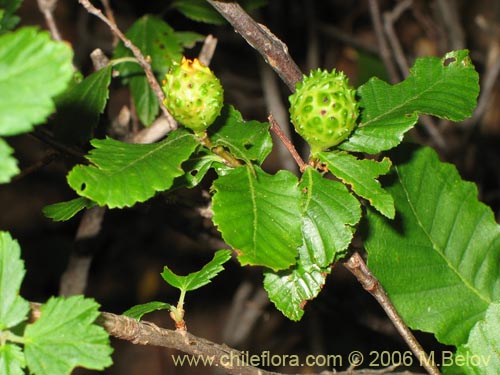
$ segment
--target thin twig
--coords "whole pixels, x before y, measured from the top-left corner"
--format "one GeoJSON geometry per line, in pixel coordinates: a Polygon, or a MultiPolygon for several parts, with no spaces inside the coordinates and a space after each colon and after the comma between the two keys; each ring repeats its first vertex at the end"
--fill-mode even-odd
{"type": "Polygon", "coordinates": [[[62,39],[53,16],[53,12],[57,4],[57,0],[39,0],[37,1],[39,9],[44,16],[48,28],[49,28],[52,38],[57,41],[61,41],[62,39]]]}
{"type": "MultiPolygon", "coordinates": [[[[394,28],[394,25],[404,12],[413,5],[413,0],[405,0],[398,3],[392,11],[388,11],[384,13],[384,27],[385,31],[401,73],[404,78],[408,77],[410,68],[402,47],[394,28]]],[[[447,146],[444,138],[439,131],[435,123],[431,117],[427,115],[420,115],[420,121],[431,138],[439,149],[446,150],[447,146]]]]}
{"type": "Polygon", "coordinates": [[[358,252],[354,252],[345,262],[344,265],[357,279],[366,291],[367,291],[377,300],[395,326],[398,331],[417,358],[422,367],[426,369],[430,375],[440,375],[441,373],[431,359],[427,355],[424,350],[416,339],[411,331],[404,322],[379,282],[371,272],[358,252]]]}
{"type": "Polygon", "coordinates": [[[392,84],[399,82],[399,76],[396,69],[384,32],[382,22],[381,13],[379,7],[378,0],[368,0],[371,17],[380,50],[380,54],[386,68],[388,72],[389,78],[392,84]]]}
{"type": "MultiPolygon", "coordinates": [[[[102,222],[106,211],[106,207],[94,207],[85,211],[81,219],[75,240],[75,247],[70,255],[69,261],[60,281],[60,295],[66,296],[84,293],[88,282],[88,273],[95,251],[95,245],[93,242],[89,247],[89,240],[95,239],[100,232],[102,222]]],[[[156,142],[166,136],[168,133],[176,128],[176,123],[172,121],[163,114],[156,119],[152,125],[136,133],[129,141],[132,143],[144,144],[156,142]]],[[[95,69],[103,68],[102,62],[105,56],[101,56],[97,50],[92,53],[96,64],[95,69]]],[[[210,63],[210,57],[206,55],[207,66],[210,63]]],[[[213,45],[214,41],[209,39],[207,42],[213,45]]]]}
{"type": "Polygon", "coordinates": [[[209,65],[215,52],[215,51],[217,44],[217,38],[210,34],[205,37],[204,43],[200,52],[198,56],[198,60],[203,64],[207,66],[209,65]]]}
{"type": "Polygon", "coordinates": [[[404,0],[396,5],[392,11],[384,12],[384,28],[386,33],[393,52],[394,52],[395,58],[403,77],[407,77],[409,73],[409,65],[406,57],[403,51],[403,49],[396,34],[394,29],[394,25],[404,12],[412,6],[414,0],[404,0]]]}
{"type": "Polygon", "coordinates": [[[356,49],[364,51],[373,55],[380,55],[380,50],[376,46],[367,43],[355,37],[351,34],[346,32],[341,29],[329,24],[323,23],[319,23],[319,30],[325,35],[329,37],[337,40],[356,49]]]}
{"type": "MultiPolygon", "coordinates": [[[[212,366],[224,369],[225,373],[243,375],[285,375],[251,366],[244,361],[248,359],[248,352],[244,352],[203,339],[185,331],[165,329],[146,321],[138,321],[129,317],[106,312],[102,312],[95,323],[104,328],[111,336],[137,344],[171,348],[199,357],[203,357],[212,361],[212,366]]],[[[394,373],[384,370],[369,370],[330,372],[322,372],[321,375],[331,374],[340,375],[379,375],[383,374],[402,375],[411,375],[410,371],[394,373]]],[[[31,311],[30,321],[36,321],[41,316],[39,303],[30,303],[31,311]]]]}
{"type": "Polygon", "coordinates": [[[238,3],[215,0],[207,0],[234,28],[248,43],[262,55],[267,63],[273,68],[286,84],[292,92],[295,91],[295,84],[302,79],[302,73],[289,54],[287,46],[262,24],[259,24],[248,15],[238,3]]]}
{"type": "Polygon", "coordinates": [[[100,19],[117,35],[127,48],[131,51],[141,67],[142,67],[146,75],[149,84],[159,101],[161,110],[169,122],[171,128],[176,128],[177,126],[175,119],[171,115],[163,103],[165,96],[152,70],[150,63],[144,56],[138,47],[133,44],[131,40],[127,38],[115,23],[114,23],[103,14],[101,10],[92,5],[89,0],[79,0],[79,2],[87,11],[100,19]]]}
{"type": "MultiPolygon", "coordinates": [[[[289,118],[288,111],[283,102],[277,76],[267,64],[261,59],[259,59],[259,67],[262,89],[268,113],[272,113],[274,118],[278,124],[283,124],[284,128],[280,128],[286,137],[286,138],[291,139],[291,128],[289,125],[289,118]]],[[[280,166],[284,169],[294,172],[298,171],[297,165],[292,159],[283,142],[275,142],[276,150],[279,160],[280,166]]]]}
{"type": "Polygon", "coordinates": [[[300,171],[303,172],[307,166],[303,160],[300,156],[292,143],[284,133],[279,124],[277,123],[272,114],[270,114],[268,118],[270,122],[271,126],[270,130],[274,132],[280,139],[291,154],[294,159],[299,167],[300,171]]]}
{"type": "Polygon", "coordinates": [[[465,33],[463,28],[460,22],[460,17],[459,12],[457,8],[457,2],[454,0],[453,1],[447,0],[437,0],[437,4],[439,9],[441,13],[441,18],[443,23],[447,30],[447,35],[450,43],[449,48],[453,50],[459,50],[465,48],[465,33]]]}
{"type": "MultiPolygon", "coordinates": [[[[116,25],[116,23],[113,10],[109,2],[109,0],[101,0],[102,4],[103,4],[104,10],[106,16],[112,23],[116,25]]],[[[112,42],[112,46],[114,47],[118,44],[119,40],[118,36],[114,33],[112,33],[113,40],[112,42]]]]}

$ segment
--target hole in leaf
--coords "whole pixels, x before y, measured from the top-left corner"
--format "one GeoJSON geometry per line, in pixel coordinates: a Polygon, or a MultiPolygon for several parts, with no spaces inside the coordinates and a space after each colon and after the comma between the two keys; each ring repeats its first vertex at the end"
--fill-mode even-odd
{"type": "Polygon", "coordinates": [[[443,66],[447,67],[448,66],[453,63],[456,62],[456,58],[452,57],[448,58],[443,61],[443,66]]]}
{"type": "Polygon", "coordinates": [[[252,144],[244,144],[244,148],[247,150],[250,150],[252,146],[252,144]]]}
{"type": "Polygon", "coordinates": [[[86,188],[86,184],[84,183],[82,183],[80,187],[80,191],[84,191],[86,188]]]}

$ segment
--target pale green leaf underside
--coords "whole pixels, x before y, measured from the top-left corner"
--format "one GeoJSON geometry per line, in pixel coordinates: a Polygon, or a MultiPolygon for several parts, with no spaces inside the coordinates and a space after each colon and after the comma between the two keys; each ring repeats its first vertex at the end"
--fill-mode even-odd
{"type": "Polygon", "coordinates": [[[12,238],[8,232],[0,231],[0,331],[14,326],[25,320],[29,311],[29,306],[28,302],[19,296],[20,287],[25,274],[24,262],[20,259],[20,248],[18,243],[12,238]]]}
{"type": "Polygon", "coordinates": [[[303,222],[302,226],[303,244],[299,250],[299,259],[297,264],[290,270],[275,273],[265,272],[264,286],[268,293],[271,300],[280,311],[291,320],[298,320],[302,317],[304,307],[307,301],[316,297],[320,291],[330,270],[329,267],[337,256],[347,248],[353,237],[353,226],[361,219],[361,210],[359,201],[352,195],[342,183],[324,178],[320,173],[312,168],[307,168],[304,172],[299,188],[302,192],[302,200],[303,222]]]}
{"type": "Polygon", "coordinates": [[[13,150],[7,143],[4,139],[0,138],[0,184],[6,183],[10,181],[12,177],[18,174],[19,170],[17,160],[12,156],[13,150]]]}
{"type": "Polygon", "coordinates": [[[477,200],[478,191],[474,184],[462,181],[454,166],[440,162],[435,152],[428,148],[419,149],[413,153],[406,148],[401,151],[401,160],[394,159],[396,166],[394,172],[395,181],[388,189],[394,197],[397,213],[396,222],[389,222],[373,212],[368,213],[368,237],[365,244],[369,254],[369,266],[385,288],[407,324],[413,328],[434,333],[440,342],[459,346],[465,342],[471,329],[483,316],[490,303],[500,298],[500,230],[490,209],[477,200]],[[405,159],[410,153],[411,159],[405,159]]]}
{"type": "Polygon", "coordinates": [[[26,366],[24,355],[20,346],[8,343],[7,343],[0,346],[0,374],[5,375],[22,375],[26,373],[22,369],[26,366]]]}
{"type": "Polygon", "coordinates": [[[141,320],[144,315],[150,313],[154,311],[165,310],[169,310],[173,307],[167,303],[156,301],[151,302],[134,306],[121,314],[137,320],[141,320]]]}
{"type": "Polygon", "coordinates": [[[484,319],[478,322],[471,331],[467,344],[459,348],[457,352],[457,356],[462,356],[462,358],[474,358],[474,360],[465,361],[463,368],[464,372],[469,375],[497,375],[500,368],[500,334],[500,303],[497,302],[490,305],[486,312],[484,319]]]}
{"type": "Polygon", "coordinates": [[[0,36],[0,60],[2,64],[0,71],[0,136],[13,135],[31,131],[34,125],[42,123],[53,112],[55,107],[52,98],[62,92],[66,87],[73,73],[71,48],[65,43],[52,41],[48,32],[38,32],[36,28],[27,27],[0,36]]]}
{"type": "Polygon", "coordinates": [[[443,58],[429,57],[417,59],[415,64],[406,80],[396,85],[392,86],[374,77],[357,90],[360,97],[361,115],[361,122],[347,141],[338,146],[346,151],[365,152],[373,154],[396,147],[402,140],[404,133],[413,127],[418,119],[418,114],[427,114],[454,121],[461,121],[470,116],[475,108],[479,91],[478,76],[465,49],[448,53],[443,58]]]}
{"type": "Polygon", "coordinates": [[[43,213],[46,217],[50,218],[55,221],[65,221],[70,219],[82,210],[86,208],[90,208],[95,206],[95,202],[83,197],[79,197],[65,202],[60,202],[46,206],[42,209],[43,213]]]}
{"type": "Polygon", "coordinates": [[[297,263],[291,271],[269,272],[264,272],[264,287],[268,294],[270,299],[278,309],[288,318],[295,321],[300,320],[304,313],[304,308],[308,300],[314,299],[319,293],[325,282],[326,277],[330,272],[330,268],[320,268],[310,257],[313,250],[304,245],[299,250],[299,259],[297,263]]]}
{"type": "Polygon", "coordinates": [[[393,198],[388,192],[383,189],[377,179],[381,175],[388,173],[391,166],[391,162],[387,157],[379,162],[369,159],[365,159],[359,160],[353,155],[343,152],[334,151],[332,152],[324,152],[319,154],[320,160],[327,164],[329,171],[345,183],[350,185],[356,194],[368,200],[372,206],[385,216],[389,218],[394,218],[395,212],[393,198]]]}
{"type": "Polygon", "coordinates": [[[112,350],[109,344],[109,336],[102,327],[92,324],[99,315],[98,309],[99,305],[91,299],[85,299],[80,295],[67,298],[51,298],[41,308],[41,317],[35,322],[27,326],[25,332],[25,354],[27,364],[31,371],[39,375],[69,375],[72,369],[79,366],[91,369],[101,370],[112,363],[110,355],[112,350]]]}
{"type": "Polygon", "coordinates": [[[218,250],[215,254],[212,260],[208,263],[200,270],[189,274],[185,276],[180,276],[173,273],[166,265],[161,275],[168,284],[183,291],[189,291],[197,289],[211,282],[212,279],[224,269],[222,265],[231,258],[231,250],[218,250]]]}
{"type": "Polygon", "coordinates": [[[232,170],[214,182],[213,210],[214,214],[213,219],[224,239],[239,254],[238,259],[242,265],[263,265],[274,270],[285,269],[296,262],[297,250],[301,243],[301,231],[300,195],[297,178],[289,172],[281,171],[274,175],[269,175],[258,167],[241,166],[232,170]]]}
{"type": "Polygon", "coordinates": [[[138,202],[142,202],[154,196],[156,192],[167,190],[172,185],[174,178],[184,174],[180,164],[186,161],[199,144],[192,134],[182,130],[178,130],[169,134],[168,138],[161,142],[153,144],[132,144],[121,142],[108,138],[104,140],[94,140],[90,143],[95,147],[86,158],[94,164],[87,166],[79,165],[73,168],[67,177],[69,184],[78,194],[98,203],[102,206],[106,205],[111,208],[131,206],[138,202]]]}

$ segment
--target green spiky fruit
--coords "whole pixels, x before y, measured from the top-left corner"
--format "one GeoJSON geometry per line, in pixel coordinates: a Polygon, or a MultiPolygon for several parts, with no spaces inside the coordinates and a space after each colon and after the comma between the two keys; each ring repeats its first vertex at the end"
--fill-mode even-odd
{"type": "Polygon", "coordinates": [[[291,120],[298,134],[302,136],[310,145],[312,155],[334,146],[345,140],[349,136],[356,125],[356,121],[359,113],[358,106],[355,96],[355,90],[348,84],[348,80],[344,73],[334,71],[328,72],[319,69],[311,72],[309,76],[304,76],[303,80],[296,84],[296,92],[289,97],[291,120]]]}
{"type": "Polygon", "coordinates": [[[220,114],[223,104],[223,89],[218,79],[208,67],[200,63],[198,59],[191,60],[183,58],[180,65],[175,65],[166,76],[162,88],[165,94],[164,104],[175,119],[185,126],[193,130],[196,134],[201,136],[204,132],[215,120],[220,114]]]}

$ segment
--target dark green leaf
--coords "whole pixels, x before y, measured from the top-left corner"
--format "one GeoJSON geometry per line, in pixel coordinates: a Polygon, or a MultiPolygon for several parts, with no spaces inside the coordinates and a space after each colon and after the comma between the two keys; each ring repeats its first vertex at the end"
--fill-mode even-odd
{"type": "Polygon", "coordinates": [[[369,267],[378,278],[408,325],[412,328],[434,333],[439,341],[447,344],[458,345],[465,343],[472,327],[482,318],[490,304],[500,298],[500,228],[495,221],[492,210],[477,200],[477,187],[472,183],[462,181],[454,166],[440,162],[433,149],[425,148],[413,151],[404,146],[393,159],[396,165],[391,176],[392,184],[387,188],[394,198],[397,213],[396,222],[388,221],[372,211],[368,211],[368,230],[365,243],[369,256],[369,267]]]}
{"type": "Polygon", "coordinates": [[[15,13],[21,4],[23,0],[0,0],[0,35],[14,28],[18,23],[20,19],[15,13]]]}
{"type": "MultiPolygon", "coordinates": [[[[180,62],[182,55],[182,48],[173,28],[160,19],[150,15],[146,15],[135,22],[125,34],[141,51],[146,56],[151,57],[151,64],[156,76],[161,77],[165,75],[174,62],[180,62]]],[[[122,76],[126,77],[131,75],[144,74],[143,69],[136,63],[128,62],[117,65],[117,68],[122,76]]],[[[114,58],[119,58],[129,56],[133,56],[132,52],[120,42],[115,49],[114,54],[114,58]]]]}
{"type": "Polygon", "coordinates": [[[55,109],[53,98],[65,89],[72,75],[72,49],[65,43],[52,41],[48,32],[38,32],[36,28],[28,27],[0,35],[0,60],[2,64],[0,71],[0,136],[13,135],[31,131],[34,125],[42,123],[55,109]]]}
{"type": "Polygon", "coordinates": [[[189,32],[180,32],[178,31],[174,33],[174,37],[176,38],[180,45],[184,47],[185,48],[193,48],[197,42],[200,42],[204,40],[204,36],[200,34],[193,32],[187,31],[189,32]]]}
{"type": "Polygon", "coordinates": [[[301,230],[300,195],[297,178],[289,172],[281,171],[274,175],[269,175],[258,167],[243,166],[234,169],[216,180],[213,186],[215,193],[213,197],[213,220],[222,234],[225,241],[234,248],[242,265],[262,265],[275,270],[285,269],[292,265],[296,262],[297,250],[301,243],[301,230]]]}
{"type": "Polygon", "coordinates": [[[74,296],[67,298],[52,298],[42,305],[40,318],[25,328],[25,352],[26,362],[31,372],[40,375],[69,375],[72,369],[76,367],[84,367],[90,369],[101,370],[112,364],[111,356],[112,350],[107,332],[101,327],[93,324],[99,314],[98,310],[99,306],[95,301],[78,296],[74,296]]]}
{"type": "Polygon", "coordinates": [[[444,58],[429,57],[417,59],[415,64],[406,80],[398,84],[391,86],[377,78],[373,78],[357,90],[360,97],[361,115],[361,122],[347,141],[339,145],[341,149],[357,152],[365,152],[373,154],[396,147],[402,140],[405,132],[412,128],[417,122],[419,114],[427,114],[455,121],[461,121],[470,116],[476,106],[476,102],[479,91],[478,74],[474,68],[466,50],[449,52],[444,58]]]}
{"type": "Polygon", "coordinates": [[[221,25],[225,23],[225,19],[209,4],[204,0],[177,0],[172,3],[172,7],[176,8],[178,10],[187,17],[195,21],[203,22],[212,24],[221,25]]]}
{"type": "Polygon", "coordinates": [[[7,143],[4,139],[0,138],[0,184],[6,183],[10,181],[12,177],[18,174],[19,170],[17,160],[12,156],[13,150],[7,143]]]}
{"type": "Polygon", "coordinates": [[[159,113],[159,103],[155,94],[151,88],[145,76],[134,76],[130,78],[130,88],[138,116],[142,123],[147,126],[153,122],[159,113]]]}
{"type": "Polygon", "coordinates": [[[165,310],[169,310],[173,307],[166,303],[155,301],[151,302],[134,306],[123,313],[124,315],[137,320],[141,320],[144,315],[150,313],[154,311],[165,310]]]}
{"type": "Polygon", "coordinates": [[[221,115],[209,129],[210,138],[214,146],[221,146],[230,150],[233,155],[249,164],[254,160],[261,164],[272,150],[272,140],[269,131],[269,124],[256,121],[244,121],[239,111],[231,106],[226,106],[223,110],[221,115]]]}
{"type": "Polygon", "coordinates": [[[104,140],[94,140],[90,143],[95,147],[87,156],[88,160],[94,164],[87,166],[79,165],[73,168],[67,177],[69,184],[78,194],[96,202],[101,206],[106,205],[111,208],[131,206],[138,202],[142,202],[154,196],[156,192],[167,190],[171,187],[174,179],[184,173],[181,167],[182,163],[187,160],[199,144],[194,135],[184,130],[178,130],[171,133],[164,141],[153,144],[132,144],[121,142],[108,138],[104,140]]]}
{"type": "Polygon", "coordinates": [[[391,195],[381,187],[377,179],[381,175],[387,174],[391,166],[391,159],[385,158],[379,162],[369,159],[364,159],[360,160],[348,153],[336,151],[331,152],[324,152],[319,154],[320,160],[327,164],[329,171],[345,183],[350,185],[356,194],[368,200],[372,206],[388,218],[394,218],[395,212],[393,199],[391,195]]]}
{"type": "Polygon", "coordinates": [[[104,111],[109,95],[109,87],[111,80],[112,65],[110,65],[102,69],[93,73],[78,84],[71,86],[57,101],[57,114],[55,119],[56,129],[56,135],[65,141],[83,143],[90,139],[93,129],[97,126],[100,114],[104,111]]]}
{"type": "Polygon", "coordinates": [[[20,248],[18,242],[13,240],[9,233],[0,231],[0,324],[0,332],[4,330],[15,326],[26,319],[29,311],[29,305],[27,301],[22,298],[19,294],[20,287],[25,274],[24,262],[20,259],[20,248]]]}
{"type": "Polygon", "coordinates": [[[51,205],[45,206],[42,210],[43,214],[47,217],[55,221],[66,221],[70,219],[83,209],[94,207],[96,205],[95,202],[83,197],[79,197],[72,200],[64,202],[59,202],[51,205]]]}
{"type": "Polygon", "coordinates": [[[231,257],[231,250],[218,250],[215,254],[212,260],[208,263],[199,271],[191,273],[185,276],[180,276],[173,273],[166,265],[161,275],[166,282],[170,285],[185,292],[197,289],[211,282],[212,279],[224,269],[222,265],[228,261],[231,257]]]}

